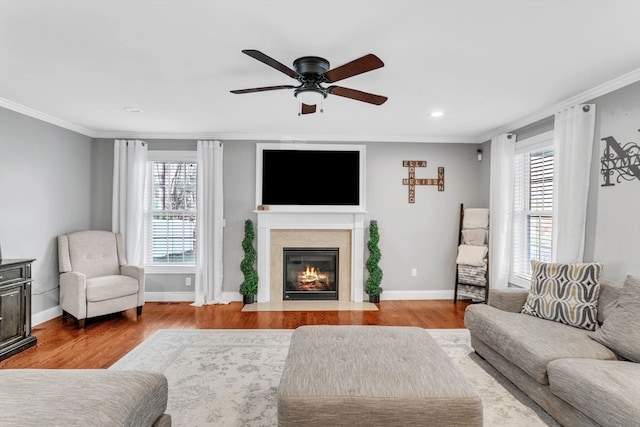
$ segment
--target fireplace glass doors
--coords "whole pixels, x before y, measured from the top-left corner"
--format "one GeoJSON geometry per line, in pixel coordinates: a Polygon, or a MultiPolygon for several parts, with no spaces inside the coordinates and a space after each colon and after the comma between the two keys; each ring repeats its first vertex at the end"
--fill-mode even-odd
{"type": "Polygon", "coordinates": [[[283,273],[284,278],[283,282],[284,300],[338,300],[338,248],[284,248],[283,257],[284,264],[283,273]]]}

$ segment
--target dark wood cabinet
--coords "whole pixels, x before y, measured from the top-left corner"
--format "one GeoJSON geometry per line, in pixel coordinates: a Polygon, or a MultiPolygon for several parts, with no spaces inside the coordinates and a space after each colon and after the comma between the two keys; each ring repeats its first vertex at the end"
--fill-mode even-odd
{"type": "Polygon", "coordinates": [[[2,259],[0,263],[0,360],[4,359],[36,344],[36,338],[31,335],[31,265],[34,259],[2,259]]]}

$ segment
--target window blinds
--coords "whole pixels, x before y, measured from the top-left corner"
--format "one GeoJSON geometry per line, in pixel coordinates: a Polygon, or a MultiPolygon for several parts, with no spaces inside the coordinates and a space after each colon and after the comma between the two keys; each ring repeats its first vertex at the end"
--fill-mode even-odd
{"type": "Polygon", "coordinates": [[[196,207],[197,164],[192,162],[181,162],[161,161],[151,163],[152,182],[151,187],[151,197],[149,197],[145,231],[145,260],[147,265],[161,265],[172,264],[191,265],[195,264],[196,207]]]}
{"type": "Polygon", "coordinates": [[[515,158],[514,209],[512,260],[511,276],[523,280],[531,280],[531,259],[547,262],[551,261],[553,204],[553,146],[548,146],[518,153],[515,158]]]}

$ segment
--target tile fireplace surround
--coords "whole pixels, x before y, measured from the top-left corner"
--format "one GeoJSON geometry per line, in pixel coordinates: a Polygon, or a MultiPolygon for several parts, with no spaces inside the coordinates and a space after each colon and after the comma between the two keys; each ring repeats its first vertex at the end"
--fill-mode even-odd
{"type": "Polygon", "coordinates": [[[365,228],[363,212],[297,212],[257,211],[257,265],[259,280],[257,302],[283,301],[283,247],[339,247],[339,282],[338,301],[363,302],[365,228]]]}

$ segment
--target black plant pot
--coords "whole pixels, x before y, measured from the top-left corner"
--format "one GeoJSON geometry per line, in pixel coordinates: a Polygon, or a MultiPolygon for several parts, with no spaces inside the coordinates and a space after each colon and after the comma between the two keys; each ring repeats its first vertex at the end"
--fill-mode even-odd
{"type": "Polygon", "coordinates": [[[253,295],[243,295],[243,303],[246,304],[253,304],[255,296],[253,295]]]}
{"type": "Polygon", "coordinates": [[[374,303],[379,303],[380,301],[380,295],[369,295],[369,302],[374,303]]]}

